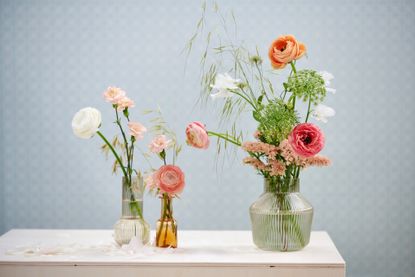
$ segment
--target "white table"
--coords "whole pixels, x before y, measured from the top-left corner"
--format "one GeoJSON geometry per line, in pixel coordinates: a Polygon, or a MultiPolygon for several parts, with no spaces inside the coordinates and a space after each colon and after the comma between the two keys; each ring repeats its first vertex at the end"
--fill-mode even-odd
{"type": "Polygon", "coordinates": [[[125,277],[150,276],[158,277],[189,276],[203,277],[208,276],[222,277],[235,276],[242,277],[246,276],[323,277],[345,277],[345,263],[332,241],[326,232],[312,232],[310,244],[304,250],[293,252],[270,252],[260,250],[253,245],[250,231],[179,231],[179,249],[161,249],[150,247],[146,247],[144,252],[132,253],[122,252],[113,244],[112,231],[108,230],[12,230],[0,237],[0,276],[83,276],[87,277],[98,276],[102,277],[109,276],[125,277]],[[20,251],[29,249],[38,246],[44,250],[52,246],[51,255],[23,255],[20,251]],[[67,247],[77,247],[77,251],[68,254],[67,252],[55,253],[56,246],[67,247]]]}

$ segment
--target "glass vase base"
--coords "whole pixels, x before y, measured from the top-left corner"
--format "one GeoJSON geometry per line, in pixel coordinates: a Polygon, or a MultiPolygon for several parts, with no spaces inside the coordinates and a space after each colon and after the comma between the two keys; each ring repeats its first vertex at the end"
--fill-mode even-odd
{"type": "Polygon", "coordinates": [[[119,245],[128,244],[133,237],[135,236],[140,239],[143,245],[148,244],[150,236],[150,225],[142,219],[121,219],[114,225],[114,239],[119,245]]]}

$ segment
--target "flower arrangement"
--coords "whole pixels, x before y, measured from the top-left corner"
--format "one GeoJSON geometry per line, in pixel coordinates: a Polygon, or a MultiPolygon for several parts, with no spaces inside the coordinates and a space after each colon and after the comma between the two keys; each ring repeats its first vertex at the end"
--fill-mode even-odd
{"type": "Polygon", "coordinates": [[[181,168],[175,165],[178,155],[181,151],[181,147],[177,142],[176,134],[166,125],[161,113],[158,109],[156,118],[152,119],[155,124],[151,130],[155,135],[148,147],[151,154],[145,154],[149,158],[152,154],[157,156],[162,161],[162,165],[157,169],[152,169],[146,178],[145,183],[148,189],[161,199],[161,216],[157,223],[155,243],[157,247],[166,247],[177,248],[177,225],[176,221],[173,217],[173,211],[172,204],[173,198],[179,197],[185,186],[185,176],[181,168]],[[172,149],[172,159],[171,163],[167,163],[167,154],[169,149],[172,149]]]}
{"type": "Polygon", "coordinates": [[[120,168],[123,175],[123,215],[120,221],[115,225],[115,240],[120,244],[128,243],[132,238],[141,235],[142,244],[148,243],[149,227],[143,218],[142,207],[142,197],[145,187],[162,199],[162,215],[157,225],[157,231],[156,246],[165,247],[177,247],[177,224],[173,217],[172,204],[172,199],[179,196],[185,185],[185,177],[183,171],[175,164],[181,149],[175,134],[166,124],[162,116],[160,109],[156,111],[145,111],[144,114],[156,114],[156,117],[151,119],[152,125],[149,130],[154,136],[149,144],[147,153],[140,150],[150,166],[150,172],[137,169],[134,165],[134,155],[136,142],[143,139],[147,129],[144,125],[139,122],[131,121],[129,109],[135,106],[134,101],[127,97],[124,90],[114,87],[109,87],[103,94],[105,100],[111,104],[115,114],[115,124],[119,130],[121,138],[117,134],[110,142],[100,130],[101,124],[101,113],[97,109],[89,107],[82,109],[74,115],[72,122],[73,133],[80,138],[87,139],[92,138],[96,133],[104,142],[100,149],[107,155],[111,152],[115,159],[113,166],[113,173],[117,173],[120,168]],[[151,165],[150,159],[151,155],[155,155],[162,160],[163,165],[155,170],[151,165]],[[167,152],[172,148],[172,160],[170,164],[167,163],[167,152]],[[143,171],[147,175],[146,179],[142,182],[143,171]],[[128,203],[129,211],[125,210],[124,203],[128,203]],[[139,222],[135,221],[138,216],[139,222]],[[137,195],[141,199],[136,199],[137,195]],[[142,234],[137,234],[138,230],[142,234]]]}
{"type": "MultiPolygon", "coordinates": [[[[335,93],[335,89],[329,87],[334,75],[327,72],[298,68],[298,63],[307,53],[306,45],[298,40],[292,35],[281,35],[272,42],[268,49],[269,71],[264,70],[264,63],[258,49],[253,53],[247,50],[242,43],[236,43],[232,40],[237,35],[230,34],[230,30],[237,30],[237,24],[232,12],[233,27],[226,26],[226,18],[215,4],[213,9],[222,25],[213,32],[208,32],[206,38],[207,43],[200,62],[202,66],[201,85],[202,85],[201,102],[207,104],[209,97],[220,106],[220,121],[225,130],[220,132],[207,130],[205,125],[199,122],[190,123],[186,130],[187,144],[200,149],[206,149],[209,145],[209,136],[217,137],[218,154],[230,144],[242,149],[249,155],[242,162],[251,166],[264,178],[264,193],[250,206],[253,239],[255,244],[262,249],[284,251],[301,249],[307,245],[310,237],[313,209],[311,205],[299,192],[299,177],[302,170],[311,166],[328,166],[330,162],[329,158],[319,154],[325,144],[325,136],[319,127],[313,123],[309,122],[311,118],[325,123],[335,114],[335,110],[323,104],[328,92],[335,93]],[[240,118],[246,114],[251,115],[256,124],[256,130],[253,134],[255,141],[244,141],[244,131],[239,129],[240,118]],[[288,67],[290,72],[280,86],[276,86],[271,78],[288,67]],[[218,32],[217,46],[213,47],[216,32],[218,32]],[[300,111],[305,109],[304,117],[300,115],[300,111]]],[[[204,4],[202,16],[192,37],[186,46],[189,54],[197,37],[204,33],[206,7],[204,4]]]]}
{"type": "MultiPolygon", "coordinates": [[[[111,104],[115,114],[115,122],[122,136],[121,141],[117,135],[113,137],[112,144],[99,129],[101,125],[101,113],[97,109],[89,107],[82,109],[74,115],[72,122],[72,127],[74,134],[80,138],[87,139],[92,138],[96,133],[105,142],[101,149],[107,156],[110,151],[115,159],[113,166],[113,173],[116,173],[119,168],[128,187],[131,191],[144,188],[133,187],[133,177],[141,174],[139,170],[134,169],[133,163],[134,161],[134,148],[136,141],[143,139],[143,134],[148,131],[145,126],[138,122],[130,121],[129,110],[135,106],[134,101],[127,97],[125,91],[116,87],[108,87],[103,96],[105,100],[111,104]],[[127,128],[122,124],[124,119],[127,124],[127,128]],[[125,131],[128,127],[129,135],[125,131]]],[[[131,193],[131,199],[130,206],[131,212],[142,218],[142,212],[137,200],[135,198],[134,193],[131,193]]]]}

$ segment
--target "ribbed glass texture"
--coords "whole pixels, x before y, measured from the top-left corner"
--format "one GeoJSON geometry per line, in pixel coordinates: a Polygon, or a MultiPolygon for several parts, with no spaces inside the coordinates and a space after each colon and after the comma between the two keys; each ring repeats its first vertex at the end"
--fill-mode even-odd
{"type": "Polygon", "coordinates": [[[136,210],[131,210],[130,206],[132,202],[132,192],[134,197],[137,202],[138,206],[141,210],[141,215],[143,211],[143,189],[142,191],[143,182],[142,178],[133,177],[132,179],[131,190],[124,177],[122,183],[122,215],[120,219],[114,226],[114,238],[116,242],[120,245],[129,243],[132,237],[137,236],[135,237],[141,238],[142,244],[147,244],[149,241],[150,229],[150,225],[138,214],[136,210]]]}
{"type": "Polygon", "coordinates": [[[313,214],[313,208],[309,202],[299,193],[299,180],[297,179],[292,181],[286,189],[282,189],[277,185],[272,186],[268,180],[265,180],[264,193],[250,206],[250,215],[251,219],[253,240],[256,246],[264,250],[277,251],[293,251],[302,249],[309,243],[313,214]]]}

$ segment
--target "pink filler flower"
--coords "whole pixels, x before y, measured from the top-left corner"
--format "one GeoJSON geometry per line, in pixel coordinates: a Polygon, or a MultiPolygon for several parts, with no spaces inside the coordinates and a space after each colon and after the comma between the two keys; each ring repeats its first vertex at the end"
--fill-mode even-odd
{"type": "Polygon", "coordinates": [[[124,111],[125,109],[135,107],[135,105],[134,101],[129,98],[125,96],[121,98],[116,102],[117,106],[117,110],[120,111],[124,111]]]}
{"type": "Polygon", "coordinates": [[[185,184],[185,178],[184,174],[180,168],[176,166],[172,165],[164,165],[157,170],[153,175],[153,181],[160,190],[161,193],[166,193],[172,196],[180,193],[183,191],[185,184]]]}
{"type": "Polygon", "coordinates": [[[167,140],[165,135],[159,135],[155,137],[154,137],[150,144],[149,143],[149,148],[152,153],[159,153],[161,152],[168,147],[171,141],[172,140],[167,140]]]}
{"type": "Polygon", "coordinates": [[[106,91],[105,91],[103,95],[105,100],[113,104],[117,104],[120,100],[124,98],[126,94],[121,88],[113,87],[108,87],[106,91]]]}
{"type": "Polygon", "coordinates": [[[143,138],[143,134],[147,131],[147,128],[145,126],[138,122],[130,122],[129,121],[128,126],[130,133],[130,135],[133,136],[137,139],[141,139],[143,138]]]}
{"type": "Polygon", "coordinates": [[[299,124],[293,129],[288,138],[289,143],[296,154],[303,157],[310,157],[315,155],[321,151],[324,146],[325,138],[324,140],[324,135],[320,129],[316,125],[309,123],[303,123],[299,124]]]}
{"type": "Polygon", "coordinates": [[[209,143],[210,143],[208,134],[204,124],[200,122],[196,121],[194,121],[187,126],[186,131],[186,138],[187,136],[186,142],[187,144],[196,148],[202,149],[206,149],[209,147],[209,143]]]}

